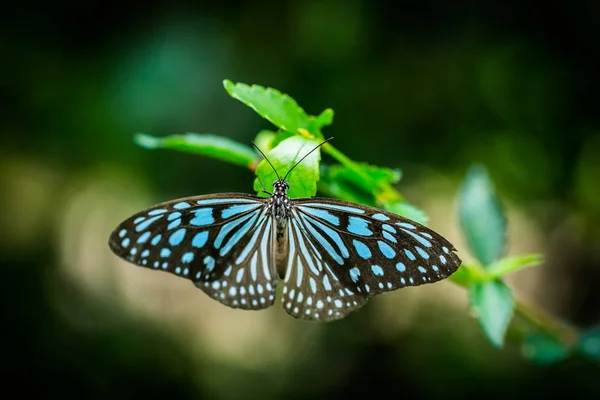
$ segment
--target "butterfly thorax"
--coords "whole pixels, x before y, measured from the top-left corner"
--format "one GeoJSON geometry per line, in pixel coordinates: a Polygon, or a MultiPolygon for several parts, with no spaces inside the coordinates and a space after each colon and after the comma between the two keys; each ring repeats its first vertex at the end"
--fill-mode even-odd
{"type": "Polygon", "coordinates": [[[274,189],[273,193],[269,199],[272,214],[275,219],[277,224],[277,228],[281,230],[285,228],[287,225],[288,212],[290,207],[290,200],[287,195],[287,191],[289,188],[289,184],[282,179],[278,179],[273,184],[274,189]]]}
{"type": "Polygon", "coordinates": [[[287,229],[289,212],[291,206],[289,197],[287,195],[287,191],[289,188],[289,184],[282,179],[278,179],[273,184],[274,189],[272,194],[268,201],[270,209],[275,221],[276,229],[275,237],[276,235],[276,266],[279,276],[283,279],[285,272],[285,267],[287,259],[288,249],[287,229]]]}

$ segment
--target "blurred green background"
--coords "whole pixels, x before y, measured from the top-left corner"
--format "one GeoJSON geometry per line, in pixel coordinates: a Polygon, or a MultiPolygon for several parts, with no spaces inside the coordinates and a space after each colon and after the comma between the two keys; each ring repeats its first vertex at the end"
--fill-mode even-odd
{"type": "Polygon", "coordinates": [[[0,249],[2,280],[3,389],[19,389],[19,393],[110,398],[341,398],[357,394],[433,399],[444,396],[533,398],[565,392],[575,397],[600,395],[597,379],[600,369],[588,360],[572,358],[550,367],[535,366],[522,357],[519,343],[510,340],[502,350],[492,348],[466,309],[466,291],[448,282],[406,289],[372,299],[364,309],[336,323],[317,325],[292,319],[277,305],[263,312],[244,312],[221,307],[184,279],[135,267],[116,258],[107,247],[108,234],[124,218],[157,202],[190,195],[227,191],[252,192],[252,172],[213,160],[165,150],[147,151],[132,143],[135,131],[161,135],[185,132],[216,133],[248,144],[268,123],[224,92],[222,79],[272,86],[292,96],[312,115],[328,107],[335,109],[335,121],[324,133],[335,137],[335,145],[353,159],[403,169],[400,192],[430,215],[430,225],[455,243],[463,260],[472,260],[459,233],[455,200],[466,169],[475,161],[487,166],[508,212],[510,254],[541,252],[548,257],[543,266],[514,274],[508,281],[518,297],[583,329],[600,322],[600,133],[597,28],[600,22],[599,2],[575,1],[540,7],[516,1],[466,2],[460,5],[434,0],[402,5],[352,0],[276,2],[262,1],[176,2],[107,2],[15,4],[1,14],[2,100],[0,163],[0,249]]]}

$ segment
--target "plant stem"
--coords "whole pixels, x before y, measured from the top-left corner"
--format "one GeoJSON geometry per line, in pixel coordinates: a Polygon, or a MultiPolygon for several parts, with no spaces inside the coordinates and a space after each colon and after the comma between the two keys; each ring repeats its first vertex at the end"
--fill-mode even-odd
{"type": "Polygon", "coordinates": [[[577,341],[579,337],[579,334],[576,329],[542,310],[534,307],[521,301],[515,301],[515,312],[530,324],[535,326],[538,330],[552,337],[566,348],[572,347],[577,341]]]}

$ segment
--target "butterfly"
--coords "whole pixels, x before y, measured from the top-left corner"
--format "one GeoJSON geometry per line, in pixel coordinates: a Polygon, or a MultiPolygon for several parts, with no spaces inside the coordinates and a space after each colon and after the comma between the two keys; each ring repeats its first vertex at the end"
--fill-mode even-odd
{"type": "Polygon", "coordinates": [[[287,313],[296,318],[318,322],[330,321],[342,318],[364,306],[369,297],[401,288],[440,281],[455,272],[461,263],[453,245],[442,236],[421,224],[381,209],[340,200],[324,198],[289,198],[287,176],[299,163],[328,139],[311,150],[281,178],[269,160],[265,157],[277,176],[272,191],[268,198],[239,193],[223,193],[183,198],[162,203],[135,214],[118,225],[109,238],[109,247],[118,256],[136,265],[156,270],[165,271],[190,280],[210,297],[229,307],[248,310],[262,310],[274,305],[278,281],[283,280],[282,305],[287,313]]]}

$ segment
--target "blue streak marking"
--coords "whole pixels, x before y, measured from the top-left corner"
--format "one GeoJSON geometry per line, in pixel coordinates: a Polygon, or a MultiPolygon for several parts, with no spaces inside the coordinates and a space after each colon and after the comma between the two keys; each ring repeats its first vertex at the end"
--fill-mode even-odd
{"type": "Polygon", "coordinates": [[[163,215],[158,215],[151,218],[150,218],[136,226],[135,230],[138,232],[144,231],[147,227],[155,221],[161,218],[162,216],[163,215]]]}
{"type": "MultiPolygon", "coordinates": [[[[330,255],[338,264],[343,265],[344,262],[340,255],[338,254],[327,240],[310,224],[305,221],[304,225],[317,240],[319,243],[330,255]]],[[[301,216],[302,219],[309,217],[301,216]]]]}
{"type": "Polygon", "coordinates": [[[310,217],[306,216],[301,217],[306,221],[310,221],[314,225],[319,228],[335,242],[341,253],[342,257],[347,258],[349,257],[349,252],[341,238],[339,234],[334,230],[330,228],[316,220],[310,217]]]}
{"type": "Polygon", "coordinates": [[[396,229],[392,226],[388,224],[382,224],[382,229],[383,229],[391,233],[395,234],[397,233],[396,229]]]}
{"type": "Polygon", "coordinates": [[[145,221],[145,217],[143,216],[141,216],[137,218],[132,222],[135,224],[137,224],[143,221],[144,219],[145,221]]]}
{"type": "Polygon", "coordinates": [[[162,236],[161,234],[157,234],[151,241],[151,243],[154,247],[155,246],[159,243],[162,238],[162,236]]]}
{"type": "Polygon", "coordinates": [[[187,276],[189,272],[189,269],[188,268],[184,268],[183,272],[184,273],[182,274],[187,276]]]}
{"type": "Polygon", "coordinates": [[[261,204],[261,203],[255,200],[246,199],[244,198],[235,197],[233,198],[224,198],[210,199],[198,200],[196,203],[200,205],[208,205],[228,203],[252,203],[261,204]]]}
{"type": "Polygon", "coordinates": [[[354,239],[352,243],[356,250],[358,254],[361,258],[366,259],[371,258],[372,254],[369,248],[363,243],[355,239],[354,239]]]}
{"type": "Polygon", "coordinates": [[[137,239],[137,243],[145,243],[148,239],[150,237],[151,233],[152,232],[148,231],[144,233],[137,239]]]}
{"type": "Polygon", "coordinates": [[[412,252],[406,249],[404,251],[407,257],[412,261],[416,260],[416,258],[412,252]]]}
{"type": "Polygon", "coordinates": [[[316,285],[316,281],[311,277],[309,280],[309,282],[311,289],[313,293],[316,293],[317,289],[316,285]]]}
{"type": "Polygon", "coordinates": [[[181,213],[178,211],[174,211],[176,212],[173,212],[167,216],[167,221],[172,221],[176,218],[177,218],[181,217],[181,213]]]}
{"type": "Polygon", "coordinates": [[[309,214],[314,217],[322,219],[336,226],[340,226],[340,222],[338,217],[325,210],[317,209],[306,206],[300,206],[299,209],[303,212],[309,214]]]}
{"type": "Polygon", "coordinates": [[[203,261],[206,266],[206,271],[210,272],[214,269],[215,265],[215,260],[214,258],[210,256],[206,256],[203,261]]]}
{"type": "Polygon", "coordinates": [[[146,249],[141,253],[141,257],[145,257],[144,258],[149,256],[150,252],[148,249],[146,249]]]}
{"type": "Polygon", "coordinates": [[[252,236],[242,252],[238,257],[235,262],[237,264],[241,263],[248,255],[254,247],[260,233],[263,228],[262,225],[268,221],[267,217],[262,216],[262,217],[258,222],[258,226],[255,230],[252,236]]]}
{"type": "Polygon", "coordinates": [[[191,263],[194,259],[194,253],[192,252],[187,252],[183,254],[181,259],[183,263],[191,263]]]}
{"type": "Polygon", "coordinates": [[[173,206],[173,208],[179,210],[186,209],[190,207],[190,204],[186,202],[179,202],[173,206]]]}
{"type": "Polygon", "coordinates": [[[357,208],[351,207],[332,204],[324,203],[308,202],[310,203],[304,203],[304,205],[312,207],[317,207],[326,208],[343,211],[358,214],[364,214],[365,212],[364,210],[357,208]]]}
{"type": "Polygon", "coordinates": [[[446,264],[446,260],[445,256],[441,255],[440,254],[440,258],[439,256],[441,262],[443,263],[441,264],[446,264]]]}
{"type": "MultiPolygon", "coordinates": [[[[259,216],[259,211],[249,214],[249,215],[240,221],[241,222],[249,218],[249,220],[240,228],[236,231],[234,233],[229,240],[221,249],[219,253],[220,256],[224,256],[238,243],[241,238],[249,232],[256,222],[259,216]]],[[[233,229],[237,223],[237,221],[232,221],[236,223],[233,227],[227,227],[228,230],[233,229]]],[[[222,233],[220,230],[218,239],[220,239],[222,233]]],[[[226,229],[225,225],[222,230],[226,229]]],[[[215,240],[215,248],[217,244],[215,240]]]]}
{"type": "Polygon", "coordinates": [[[258,210],[256,212],[245,215],[241,217],[236,218],[226,224],[222,226],[214,242],[214,248],[220,248],[224,239],[228,235],[230,231],[236,227],[254,216],[258,215],[258,210]]]}
{"type": "Polygon", "coordinates": [[[429,259],[429,254],[424,251],[424,250],[417,246],[415,246],[415,250],[416,249],[418,254],[424,259],[429,259]]]}
{"type": "Polygon", "coordinates": [[[207,242],[209,234],[208,231],[204,231],[196,234],[192,240],[192,246],[198,248],[202,248],[207,242]]]}
{"type": "Polygon", "coordinates": [[[171,250],[167,248],[163,248],[160,253],[160,255],[162,258],[166,258],[170,256],[171,254],[171,250]]]}
{"type": "Polygon", "coordinates": [[[400,272],[404,272],[406,271],[406,267],[402,262],[398,262],[396,265],[396,269],[400,272]]]}
{"type": "Polygon", "coordinates": [[[396,253],[391,246],[390,246],[386,243],[382,241],[377,241],[378,246],[381,252],[385,257],[389,259],[393,259],[396,255],[396,253]]]}
{"type": "Polygon", "coordinates": [[[121,246],[125,248],[129,246],[130,242],[130,239],[129,238],[125,238],[121,243],[121,246]]]}
{"type": "Polygon", "coordinates": [[[390,219],[389,217],[384,214],[380,213],[378,213],[371,216],[372,218],[381,221],[386,221],[390,219]]]}
{"type": "Polygon", "coordinates": [[[178,266],[175,268],[175,272],[176,274],[180,274],[181,272],[181,267],[178,266]]]}
{"type": "Polygon", "coordinates": [[[186,228],[181,228],[171,234],[168,240],[170,245],[174,246],[178,246],[183,240],[185,236],[186,232],[186,228]]]}
{"type": "Polygon", "coordinates": [[[431,242],[424,238],[410,231],[403,229],[402,230],[411,236],[418,242],[423,245],[427,247],[432,247],[432,246],[431,242]]]}
{"type": "Polygon", "coordinates": [[[165,209],[156,209],[149,212],[148,213],[149,217],[150,216],[160,215],[165,213],[168,211],[165,209]]]}
{"type": "Polygon", "coordinates": [[[397,243],[397,241],[395,237],[388,232],[384,231],[383,230],[382,235],[386,240],[387,240],[393,243],[397,243]]]}
{"type": "Polygon", "coordinates": [[[195,217],[190,220],[190,224],[197,226],[204,226],[212,224],[215,221],[212,215],[213,209],[211,208],[204,208],[194,211],[195,217]]]}
{"type": "Polygon", "coordinates": [[[172,212],[167,216],[167,220],[169,221],[173,221],[171,220],[181,217],[181,212],[172,212]]]}
{"type": "Polygon", "coordinates": [[[371,268],[372,271],[374,275],[378,276],[382,276],[384,275],[384,271],[383,270],[380,266],[376,265],[372,265],[371,268]]]}
{"type": "Polygon", "coordinates": [[[177,219],[173,221],[167,226],[167,230],[171,230],[176,228],[177,227],[181,224],[181,219],[177,219]]]}
{"type": "Polygon", "coordinates": [[[410,229],[416,229],[416,226],[413,225],[408,223],[399,222],[395,224],[398,225],[398,226],[410,229]]]}
{"type": "Polygon", "coordinates": [[[360,275],[360,271],[358,268],[354,267],[348,271],[353,282],[357,282],[360,275]]]}
{"type": "Polygon", "coordinates": [[[240,205],[234,205],[227,208],[223,210],[222,211],[221,217],[224,218],[229,218],[235,215],[243,213],[259,207],[259,205],[257,204],[242,204],[240,205]]]}
{"type": "MultiPolygon", "coordinates": [[[[301,254],[309,255],[308,250],[304,239],[295,220],[290,221],[290,239],[295,231],[296,237],[301,249],[301,254]]],[[[314,275],[318,275],[319,273],[312,258],[308,256],[305,256],[306,262],[308,264],[308,268],[311,270],[314,275]]],[[[312,250],[317,254],[319,253],[315,250],[312,250]]]]}
{"type": "Polygon", "coordinates": [[[374,235],[372,231],[368,229],[368,220],[358,217],[351,216],[349,219],[348,231],[355,234],[363,236],[369,236],[374,235]]]}
{"type": "Polygon", "coordinates": [[[325,275],[323,279],[323,284],[326,290],[330,291],[331,289],[332,291],[331,283],[330,285],[329,279],[327,275],[325,275]]]}
{"type": "Polygon", "coordinates": [[[421,266],[418,266],[418,270],[422,273],[425,274],[427,272],[425,268],[421,266]]]}
{"type": "Polygon", "coordinates": [[[439,271],[438,267],[436,265],[432,265],[432,269],[437,272],[438,271],[439,271]]]}

